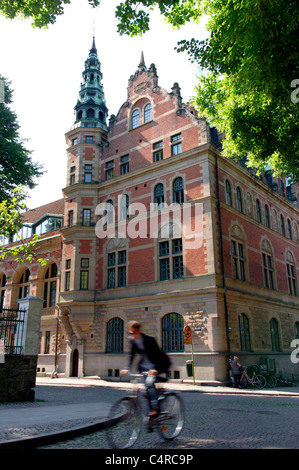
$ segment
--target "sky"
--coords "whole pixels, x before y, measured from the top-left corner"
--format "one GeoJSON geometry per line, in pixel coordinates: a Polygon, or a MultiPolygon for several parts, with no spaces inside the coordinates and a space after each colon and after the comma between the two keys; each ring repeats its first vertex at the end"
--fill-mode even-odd
{"type": "Polygon", "coordinates": [[[65,5],[65,13],[46,29],[33,28],[29,20],[8,20],[0,15],[0,74],[11,81],[11,88],[14,90],[12,108],[17,114],[21,137],[28,139],[25,146],[32,151],[32,160],[43,165],[46,173],[37,180],[37,186],[32,190],[27,190],[27,206],[31,209],[63,197],[62,190],[66,184],[66,149],[65,134],[74,123],[74,107],[77,102],[84,64],[88,56],[94,34],[103,77],[102,81],[109,115],[116,114],[127,98],[128,79],[137,70],[142,51],[148,68],[152,62],[156,65],[160,86],[170,93],[174,82],[178,82],[181,88],[181,94],[184,102],[188,102],[193,95],[200,72],[196,64],[192,64],[186,53],[177,53],[174,49],[180,39],[204,39],[208,35],[203,21],[199,25],[189,24],[177,30],[165,22],[157,9],[151,16],[151,30],[141,37],[120,36],[117,32],[117,22],[115,18],[115,8],[122,0],[102,0],[101,5],[95,9],[89,6],[87,0],[72,0],[70,5],[65,5]]]}

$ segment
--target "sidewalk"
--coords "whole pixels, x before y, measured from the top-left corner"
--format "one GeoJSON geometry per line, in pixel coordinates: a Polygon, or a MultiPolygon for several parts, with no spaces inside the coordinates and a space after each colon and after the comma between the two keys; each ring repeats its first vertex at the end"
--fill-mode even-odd
{"type": "MultiPolygon", "coordinates": [[[[94,390],[96,397],[97,387],[104,387],[108,390],[112,388],[126,390],[134,385],[127,382],[106,381],[96,377],[74,378],[57,378],[37,377],[36,382],[36,402],[28,402],[0,404],[0,448],[32,448],[76,437],[103,429],[111,424],[107,416],[108,410],[107,403],[98,402],[98,398],[82,396],[78,404],[78,394],[74,400],[76,387],[87,387],[94,390]],[[70,387],[62,404],[61,387],[70,387]],[[41,394],[42,386],[47,386],[47,396],[41,394]],[[41,400],[41,396],[45,398],[41,400]]],[[[268,396],[294,396],[299,397],[299,383],[291,387],[282,387],[274,389],[236,389],[219,385],[208,385],[188,383],[176,383],[169,381],[165,387],[183,392],[185,391],[202,393],[237,394],[263,395],[268,396]]]]}

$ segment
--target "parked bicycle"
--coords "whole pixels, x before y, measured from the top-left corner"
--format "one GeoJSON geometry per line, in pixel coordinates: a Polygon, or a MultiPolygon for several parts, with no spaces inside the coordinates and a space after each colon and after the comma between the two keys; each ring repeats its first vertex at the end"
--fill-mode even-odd
{"type": "MultiPolygon", "coordinates": [[[[164,440],[172,440],[180,434],[182,430],[184,422],[184,412],[183,403],[180,395],[176,392],[157,387],[159,408],[159,414],[154,417],[148,417],[148,400],[144,388],[139,384],[143,374],[131,374],[136,384],[130,395],[122,398],[112,405],[108,418],[117,422],[107,429],[107,439],[111,448],[118,449],[130,448],[134,445],[144,424],[146,424],[148,432],[157,431],[164,440]]],[[[157,382],[168,381],[163,377],[157,377],[157,382]]]]}
{"type": "Polygon", "coordinates": [[[246,366],[245,368],[244,366],[240,380],[240,388],[244,388],[249,384],[261,389],[265,387],[266,385],[266,380],[264,376],[260,374],[257,374],[254,370],[251,377],[248,375],[246,366]]]}
{"type": "Polygon", "coordinates": [[[253,370],[257,373],[265,377],[266,381],[266,386],[270,388],[273,388],[277,386],[286,386],[284,387],[292,386],[294,385],[293,380],[294,382],[293,375],[292,378],[287,379],[283,376],[281,372],[277,375],[276,376],[274,372],[267,370],[268,369],[264,366],[259,366],[255,365],[257,366],[252,366],[253,370]]]}

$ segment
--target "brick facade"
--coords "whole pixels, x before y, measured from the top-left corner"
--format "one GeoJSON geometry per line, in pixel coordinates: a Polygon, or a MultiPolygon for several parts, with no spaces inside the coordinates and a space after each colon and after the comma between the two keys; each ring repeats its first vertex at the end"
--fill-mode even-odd
{"type": "MultiPolygon", "coordinates": [[[[298,202],[298,184],[292,186],[293,202],[288,197],[284,179],[273,179],[271,187],[265,176],[259,177],[241,164],[223,158],[209,126],[189,105],[183,103],[178,83],[168,92],[159,86],[155,65],[151,65],[148,70],[142,61],[129,80],[127,99],[116,116],[111,116],[108,131],[104,125],[84,125],[78,121],[66,134],[67,150],[67,181],[64,190],[64,226],[49,242],[40,242],[40,249],[47,257],[49,266],[54,261],[57,265],[56,309],[45,311],[42,320],[42,352],[37,363],[40,371],[51,372],[55,362],[59,367],[59,372],[68,375],[114,375],[125,366],[127,353],[126,322],[133,319],[140,320],[146,332],[155,336],[161,345],[171,344],[169,353],[172,360],[171,377],[186,379],[185,363],[191,358],[191,345],[178,343],[184,325],[191,326],[196,380],[226,380],[228,354],[237,354],[243,363],[252,364],[268,358],[275,359],[276,371],[290,372],[298,376],[298,371],[290,359],[290,343],[299,333],[298,272],[298,209],[294,201],[294,193],[298,202]],[[179,197],[178,213],[183,217],[185,204],[191,207],[191,227],[197,227],[197,244],[191,246],[189,237],[176,235],[175,215],[169,214],[174,236],[167,236],[168,221],[154,207],[158,184],[164,206],[168,207],[179,197]],[[116,223],[104,225],[100,238],[95,234],[103,214],[99,212],[99,205],[112,201],[116,223]],[[169,317],[180,323],[172,341],[170,331],[165,322],[169,317]],[[126,214],[126,200],[136,210],[144,210],[143,218],[136,220],[136,214],[126,214]],[[274,317],[278,329],[271,333],[270,322],[274,317]],[[183,185],[180,193],[174,191],[175,181],[183,185]],[[240,326],[241,317],[248,322],[245,332],[240,326]],[[273,347],[273,337],[277,334],[280,348],[273,347]],[[103,236],[115,228],[117,237],[103,236]],[[122,325],[123,333],[118,332],[115,320],[122,325]],[[45,341],[50,341],[50,346],[45,354],[45,341]],[[195,207],[200,208],[200,217],[195,214],[195,207]],[[244,334],[250,342],[244,345],[244,334]]],[[[45,270],[34,264],[30,266],[32,295],[42,296],[45,270]]],[[[13,303],[17,298],[13,278],[7,284],[6,303],[13,303]]],[[[7,275],[24,268],[10,265],[4,270],[7,275]]]]}

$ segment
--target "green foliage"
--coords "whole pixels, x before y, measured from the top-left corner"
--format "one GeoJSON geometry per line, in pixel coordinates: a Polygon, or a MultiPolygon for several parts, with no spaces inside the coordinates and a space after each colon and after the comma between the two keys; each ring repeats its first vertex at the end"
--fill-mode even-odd
{"type": "Polygon", "coordinates": [[[270,164],[275,174],[283,174],[299,181],[299,104],[291,100],[292,89],[291,84],[293,80],[299,79],[299,50],[298,45],[299,23],[299,2],[295,0],[245,0],[151,1],[126,0],[117,7],[116,15],[119,20],[118,30],[121,34],[140,35],[149,29],[149,16],[152,9],[157,6],[164,18],[176,28],[190,21],[198,21],[203,14],[209,18],[207,25],[207,37],[203,42],[193,38],[179,42],[178,52],[187,51],[191,61],[197,62],[202,70],[210,73],[200,77],[196,96],[193,101],[199,112],[221,131],[225,131],[224,155],[238,159],[246,155],[251,165],[263,171],[266,165],[270,164]]]}
{"type": "Polygon", "coordinates": [[[156,6],[159,8],[160,12],[165,18],[167,22],[173,25],[173,27],[178,28],[187,22],[191,21],[198,22],[201,15],[201,0],[164,0],[146,0],[142,1],[136,0],[127,0],[116,7],[116,17],[119,21],[118,26],[118,31],[121,35],[126,33],[132,37],[139,35],[140,36],[150,29],[150,14],[156,6]],[[141,9],[142,5],[146,9],[141,9]]]}
{"type": "MultiPolygon", "coordinates": [[[[0,238],[13,236],[15,234],[20,230],[23,224],[23,219],[21,213],[22,211],[26,210],[26,206],[22,201],[24,198],[24,188],[19,187],[12,191],[12,196],[9,201],[7,200],[0,202],[0,238]]],[[[24,239],[20,239],[18,244],[13,246],[9,245],[2,245],[0,242],[0,262],[2,262],[13,257],[14,261],[18,262],[19,264],[23,264],[25,260],[31,262],[35,259],[35,255],[33,248],[41,236],[35,235],[31,241],[25,243],[24,239]]],[[[46,265],[47,261],[44,257],[37,260],[41,265],[46,265]]]]}
{"type": "MultiPolygon", "coordinates": [[[[247,154],[252,165],[263,171],[265,165],[270,163],[275,174],[283,174],[292,177],[293,181],[299,180],[299,104],[290,98],[294,91],[291,84],[299,79],[299,49],[298,44],[299,22],[299,0],[125,0],[116,7],[116,17],[118,21],[118,33],[133,36],[141,35],[150,29],[150,14],[156,8],[175,29],[189,22],[198,22],[204,14],[208,18],[207,29],[207,38],[203,41],[192,38],[180,42],[177,51],[187,51],[191,60],[197,62],[202,70],[211,74],[200,77],[196,96],[193,100],[201,114],[225,133],[224,155],[240,158],[247,154]]],[[[72,0],[2,0],[0,4],[0,12],[9,18],[20,16],[33,18],[33,26],[42,27],[55,22],[56,16],[63,14],[63,6],[72,0]]],[[[101,0],[88,0],[92,6],[98,6],[101,0]]]]}
{"type": "Polygon", "coordinates": [[[194,40],[181,42],[178,51],[187,50],[192,60],[198,61],[202,68],[211,71],[207,77],[200,77],[196,96],[193,100],[199,112],[221,131],[225,131],[224,155],[238,159],[246,154],[251,165],[263,171],[266,165],[270,164],[275,174],[290,176],[294,181],[299,180],[299,139],[299,106],[291,100],[291,81],[299,76],[299,49],[297,45],[299,26],[299,3],[294,1],[274,0],[245,0],[241,2],[233,0],[205,1],[205,11],[210,17],[208,28],[211,34],[209,38],[201,42],[194,40]]]}
{"type": "Polygon", "coordinates": [[[0,103],[0,179],[1,183],[0,190],[0,201],[10,198],[13,190],[20,184],[32,189],[36,185],[35,178],[42,175],[42,166],[32,161],[31,156],[31,152],[27,150],[24,144],[24,140],[20,138],[19,131],[19,126],[16,115],[8,106],[12,101],[12,92],[10,88],[10,84],[4,79],[0,77],[0,80],[4,80],[5,88],[5,98],[4,103],[0,103]]]}
{"type": "MultiPolygon", "coordinates": [[[[0,14],[10,19],[21,18],[25,19],[32,18],[32,26],[39,28],[45,28],[50,24],[54,24],[58,16],[64,14],[64,5],[70,4],[72,0],[1,0],[0,5],[0,14]]],[[[88,3],[93,7],[100,5],[100,0],[88,0],[88,3]]]]}

